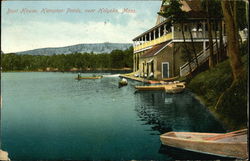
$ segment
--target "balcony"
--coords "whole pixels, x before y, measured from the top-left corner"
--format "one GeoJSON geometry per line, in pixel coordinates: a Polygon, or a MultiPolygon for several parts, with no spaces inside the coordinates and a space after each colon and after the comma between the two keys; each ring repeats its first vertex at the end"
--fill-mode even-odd
{"type": "Polygon", "coordinates": [[[150,41],[147,41],[139,45],[135,45],[134,48],[134,52],[138,52],[139,51],[153,46],[157,44],[160,44],[161,43],[169,40],[172,39],[172,32],[168,33],[160,37],[150,41]]]}

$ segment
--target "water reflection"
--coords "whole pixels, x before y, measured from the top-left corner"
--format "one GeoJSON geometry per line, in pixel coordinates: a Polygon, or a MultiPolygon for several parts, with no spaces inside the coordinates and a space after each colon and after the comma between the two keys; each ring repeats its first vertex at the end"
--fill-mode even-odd
{"type": "MultiPolygon", "coordinates": [[[[164,92],[158,91],[150,92],[137,92],[135,95],[135,110],[142,124],[150,125],[151,129],[150,135],[159,135],[167,132],[174,131],[181,131],[204,132],[225,132],[222,126],[211,114],[208,110],[193,97],[191,93],[186,91],[181,94],[167,94],[164,92]]],[[[213,159],[215,158],[220,159],[224,159],[216,156],[206,155],[201,154],[182,150],[161,145],[159,145],[159,153],[162,153],[174,158],[175,159],[213,159]]]]}
{"type": "Polygon", "coordinates": [[[129,85],[123,88],[118,88],[118,82],[120,78],[105,78],[97,80],[86,80],[78,81],[74,79],[75,74],[65,73],[36,73],[4,73],[3,82],[3,98],[4,102],[3,115],[3,148],[8,151],[12,160],[108,160],[165,160],[176,158],[180,155],[187,155],[181,152],[174,153],[162,146],[159,137],[160,134],[170,131],[221,131],[222,129],[218,123],[192,96],[187,93],[179,95],[169,95],[162,92],[146,92],[133,94],[135,85],[139,85],[139,82],[129,81],[129,85]]]}
{"type": "Polygon", "coordinates": [[[164,154],[165,154],[169,157],[170,157],[174,160],[226,160],[224,161],[232,160],[236,160],[233,158],[228,158],[211,155],[208,155],[195,152],[188,151],[179,149],[177,148],[161,145],[160,144],[159,153],[164,154]]]}
{"type": "Polygon", "coordinates": [[[183,131],[204,132],[224,132],[223,128],[217,120],[211,115],[209,111],[194,98],[189,92],[185,92],[181,94],[174,94],[176,95],[167,94],[164,92],[139,92],[135,93],[136,101],[135,109],[140,120],[147,124],[152,125],[152,130],[160,132],[160,134],[171,131],[183,131]]]}

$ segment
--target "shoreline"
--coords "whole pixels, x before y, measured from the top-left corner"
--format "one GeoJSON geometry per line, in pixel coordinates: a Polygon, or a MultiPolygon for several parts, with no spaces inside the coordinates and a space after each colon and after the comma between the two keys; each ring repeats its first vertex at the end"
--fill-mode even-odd
{"type": "Polygon", "coordinates": [[[93,72],[106,72],[115,71],[130,72],[133,70],[129,68],[119,68],[117,69],[113,68],[111,69],[96,69],[80,70],[63,70],[65,71],[61,70],[16,70],[4,71],[0,71],[3,73],[10,72],[14,72],[12,73],[17,72],[68,72],[75,73],[80,72],[84,73],[93,72]]]}
{"type": "Polygon", "coordinates": [[[213,106],[207,106],[206,104],[206,100],[201,96],[197,94],[192,91],[189,92],[193,92],[192,93],[195,99],[199,101],[214,117],[214,118],[222,124],[223,128],[227,131],[231,129],[221,117],[212,107],[213,106]]]}
{"type": "MultiPolygon", "coordinates": [[[[210,106],[206,105],[206,100],[201,96],[197,94],[192,91],[191,91],[193,95],[195,98],[196,99],[212,114],[216,120],[217,120],[221,123],[223,127],[226,131],[230,131],[235,130],[235,128],[233,125],[232,126],[228,120],[231,118],[228,118],[219,114],[213,107],[214,106],[210,106]]],[[[244,126],[238,126],[241,128],[247,128],[247,125],[246,127],[244,126]]]]}

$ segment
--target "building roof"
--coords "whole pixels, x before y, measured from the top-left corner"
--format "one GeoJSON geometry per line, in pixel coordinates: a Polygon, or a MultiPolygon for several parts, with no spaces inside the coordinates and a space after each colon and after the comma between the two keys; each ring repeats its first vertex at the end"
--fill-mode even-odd
{"type": "Polygon", "coordinates": [[[205,19],[207,16],[206,12],[202,11],[196,11],[190,10],[192,11],[186,12],[187,17],[189,17],[189,19],[205,19]]]}
{"type": "Polygon", "coordinates": [[[201,4],[201,0],[186,0],[185,2],[187,3],[191,10],[196,11],[202,11],[203,10],[201,4]]]}
{"type": "Polygon", "coordinates": [[[139,38],[148,33],[152,31],[160,26],[161,26],[166,23],[170,21],[170,19],[167,19],[157,25],[144,32],[138,36],[133,39],[134,42],[137,38],[139,38]]]}
{"type": "MultiPolygon", "coordinates": [[[[183,0],[181,1],[182,5],[181,9],[184,11],[185,11],[186,17],[187,15],[188,20],[203,20],[207,18],[206,10],[205,12],[201,5],[201,0],[183,0]]],[[[171,21],[171,19],[170,18],[166,18],[166,20],[160,23],[146,31],[141,34],[133,39],[133,41],[134,41],[139,38],[150,32],[154,30],[160,26],[166,23],[171,21]]],[[[169,6],[167,5],[162,4],[160,11],[161,10],[169,6]]],[[[214,19],[221,19],[221,18],[218,14],[218,16],[211,18],[214,19]]],[[[157,22],[159,22],[158,19],[157,22]]]]}
{"type": "Polygon", "coordinates": [[[141,54],[142,59],[144,57],[151,57],[155,55],[164,48],[166,47],[166,46],[171,40],[167,41],[166,41],[160,44],[158,44],[154,46],[150,49],[146,51],[142,56],[141,54]]]}

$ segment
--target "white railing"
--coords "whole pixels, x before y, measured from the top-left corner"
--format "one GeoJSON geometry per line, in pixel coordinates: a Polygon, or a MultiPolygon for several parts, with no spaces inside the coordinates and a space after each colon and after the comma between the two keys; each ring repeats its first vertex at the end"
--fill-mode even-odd
{"type": "MultiPolygon", "coordinates": [[[[184,65],[180,67],[180,76],[185,76],[189,74],[189,73],[194,71],[197,67],[197,63],[195,58],[194,57],[191,61],[191,63],[188,62],[184,64],[184,65]],[[191,67],[191,71],[190,69],[191,67]]],[[[209,57],[210,53],[210,51],[209,47],[207,48],[206,49],[201,51],[201,52],[197,54],[198,65],[200,65],[207,61],[209,57]]],[[[214,53],[218,52],[217,51],[216,45],[215,43],[213,47],[214,49],[214,53]]]]}

